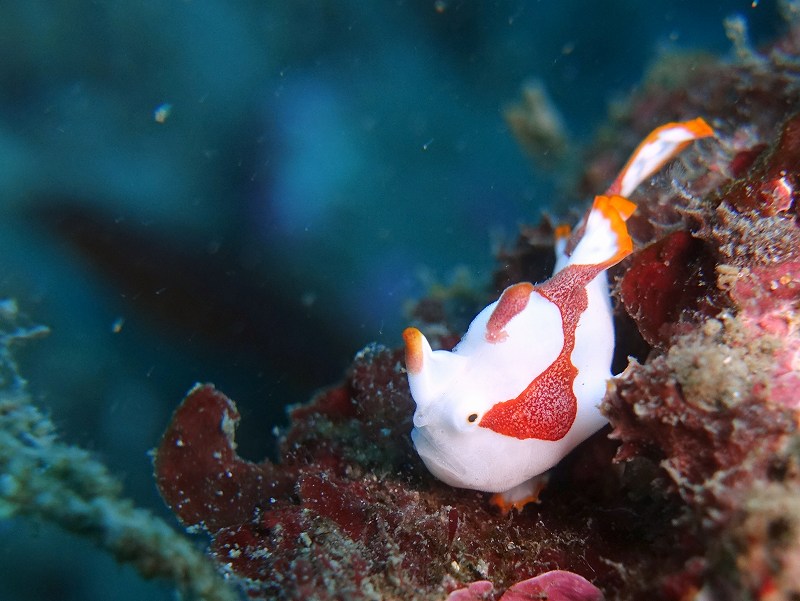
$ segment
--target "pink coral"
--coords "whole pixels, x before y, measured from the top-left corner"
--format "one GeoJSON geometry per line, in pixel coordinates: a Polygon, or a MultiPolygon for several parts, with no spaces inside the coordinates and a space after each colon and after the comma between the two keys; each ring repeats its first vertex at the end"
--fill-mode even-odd
{"type": "MultiPolygon", "coordinates": [[[[554,570],[520,582],[512,586],[497,601],[529,601],[533,599],[546,599],[550,601],[603,601],[604,597],[601,591],[585,579],[573,573],[559,570],[554,570]]],[[[485,601],[493,589],[492,583],[485,581],[477,581],[464,588],[450,593],[446,601],[485,601]]]]}

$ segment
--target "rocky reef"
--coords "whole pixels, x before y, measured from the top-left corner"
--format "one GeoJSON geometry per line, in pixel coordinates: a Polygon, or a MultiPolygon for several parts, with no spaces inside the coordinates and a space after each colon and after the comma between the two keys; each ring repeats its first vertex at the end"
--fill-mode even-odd
{"type": "MultiPolygon", "coordinates": [[[[617,301],[619,375],[610,382],[602,408],[611,423],[557,466],[539,504],[504,517],[491,508],[483,493],[450,488],[429,476],[408,439],[413,408],[400,351],[371,345],[358,353],[343,382],[290,411],[291,426],[280,438],[279,462],[250,463],[237,455],[234,434],[240,416],[233,402],[210,385],[196,385],[176,411],[155,455],[156,478],[163,498],[187,528],[208,532],[218,566],[254,599],[386,599],[453,600],[546,598],[578,601],[594,599],[796,599],[800,594],[800,440],[797,435],[800,375],[800,29],[794,27],[776,44],[757,52],[749,49],[732,22],[728,28],[739,46],[735,62],[693,57],[663,63],[617,114],[588,156],[579,192],[591,194],[604,189],[634,145],[656,124],[701,116],[714,126],[718,138],[700,143],[632,197],[639,208],[629,224],[637,250],[612,272],[612,291],[617,301]]],[[[486,302],[508,283],[546,278],[553,230],[548,222],[523,228],[515,246],[500,251],[494,291],[486,292],[486,302]]],[[[447,295],[422,300],[412,313],[417,325],[442,347],[452,346],[459,336],[447,311],[447,295]]]]}

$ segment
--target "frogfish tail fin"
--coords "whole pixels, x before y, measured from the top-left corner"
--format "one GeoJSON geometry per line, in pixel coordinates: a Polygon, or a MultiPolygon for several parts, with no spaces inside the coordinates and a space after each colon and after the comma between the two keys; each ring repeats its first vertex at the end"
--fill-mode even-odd
{"type": "Polygon", "coordinates": [[[633,244],[625,223],[637,207],[627,198],[639,184],[656,172],[668,161],[673,158],[694,140],[715,135],[712,129],[701,117],[689,121],[669,123],[653,130],[635,150],[605,195],[597,196],[581,227],[583,234],[570,256],[567,264],[590,265],[607,268],[620,261],[632,252],[633,244]]]}
{"type": "Polygon", "coordinates": [[[633,242],[627,229],[626,222],[636,209],[636,205],[628,199],[618,195],[600,195],[595,197],[593,204],[585,220],[584,232],[582,237],[569,258],[569,264],[601,266],[605,269],[617,263],[631,253],[633,249],[633,242]]]}
{"type": "Polygon", "coordinates": [[[689,121],[669,123],[655,129],[641,142],[605,194],[614,195],[629,196],[638,185],[657,171],[668,161],[676,156],[692,141],[714,135],[712,128],[701,117],[689,121]]]}

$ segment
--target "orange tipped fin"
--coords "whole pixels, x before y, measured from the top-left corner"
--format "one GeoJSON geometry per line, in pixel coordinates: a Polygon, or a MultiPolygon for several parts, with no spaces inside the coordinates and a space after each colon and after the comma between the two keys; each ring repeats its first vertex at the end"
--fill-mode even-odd
{"type": "Polygon", "coordinates": [[[698,139],[706,137],[711,137],[715,136],[715,132],[707,123],[704,119],[698,117],[693,120],[685,122],[682,125],[692,132],[696,138],[693,139],[698,139]]]}
{"type": "Polygon", "coordinates": [[[570,255],[568,264],[589,266],[603,270],[619,262],[633,251],[633,243],[625,222],[635,211],[636,205],[626,198],[618,195],[597,195],[581,226],[582,236],[570,255]]]}
{"type": "Polygon", "coordinates": [[[566,239],[570,237],[572,233],[572,229],[570,225],[566,224],[560,224],[555,228],[554,232],[554,236],[557,241],[559,240],[566,239]]]}
{"type": "Polygon", "coordinates": [[[626,198],[622,196],[615,195],[606,198],[608,198],[609,207],[616,211],[623,221],[626,221],[635,212],[637,205],[626,198]]]}
{"type": "Polygon", "coordinates": [[[526,481],[512,489],[501,493],[492,494],[489,503],[499,509],[502,515],[506,516],[513,510],[520,512],[528,503],[540,503],[539,497],[541,493],[546,487],[549,480],[549,472],[545,472],[526,481]]]}
{"type": "Polygon", "coordinates": [[[661,168],[666,162],[673,158],[685,148],[691,141],[715,135],[713,130],[701,117],[690,121],[669,123],[655,129],[640,143],[607,192],[608,195],[620,195],[624,197],[628,196],[639,184],[661,168]]]}
{"type": "Polygon", "coordinates": [[[604,262],[609,266],[616,264],[633,251],[633,242],[625,223],[635,210],[636,205],[624,197],[616,195],[608,196],[598,195],[595,199],[591,211],[598,211],[609,223],[611,231],[616,238],[616,252],[604,262]]]}

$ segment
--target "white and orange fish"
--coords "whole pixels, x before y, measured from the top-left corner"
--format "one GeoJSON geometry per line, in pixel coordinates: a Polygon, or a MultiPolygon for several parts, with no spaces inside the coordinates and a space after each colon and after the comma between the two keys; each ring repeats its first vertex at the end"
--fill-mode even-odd
{"type": "Polygon", "coordinates": [[[545,473],[570,451],[607,422],[598,408],[606,389],[614,347],[612,310],[605,271],[631,253],[634,247],[625,223],[636,207],[625,197],[693,140],[713,135],[712,129],[701,119],[667,124],[654,130],[637,148],[605,195],[597,196],[577,232],[584,231],[570,255],[565,254],[568,228],[557,230],[555,274],[543,284],[519,283],[508,287],[499,298],[476,316],[464,337],[452,351],[433,351],[422,333],[414,327],[404,330],[409,387],[416,404],[411,434],[416,450],[433,475],[452,486],[496,493],[492,500],[505,512],[536,500],[546,480],[545,473]]]}

